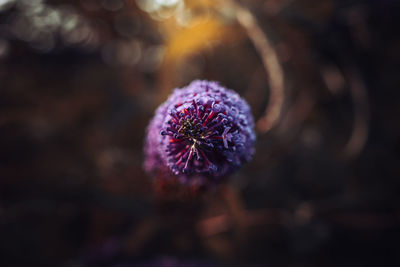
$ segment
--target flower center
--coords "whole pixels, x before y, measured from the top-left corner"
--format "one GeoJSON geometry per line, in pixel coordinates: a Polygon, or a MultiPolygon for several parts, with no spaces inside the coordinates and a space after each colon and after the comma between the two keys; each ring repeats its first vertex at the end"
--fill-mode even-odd
{"type": "Polygon", "coordinates": [[[194,141],[196,141],[198,139],[202,138],[203,131],[202,127],[200,123],[193,122],[193,121],[189,119],[186,119],[181,122],[181,125],[178,131],[180,134],[189,139],[191,139],[194,141]]]}

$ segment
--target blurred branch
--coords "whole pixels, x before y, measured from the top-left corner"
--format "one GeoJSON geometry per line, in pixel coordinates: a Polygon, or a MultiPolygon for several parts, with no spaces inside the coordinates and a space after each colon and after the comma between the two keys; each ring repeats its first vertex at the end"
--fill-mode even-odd
{"type": "Polygon", "coordinates": [[[352,98],[354,107],[354,112],[353,127],[351,135],[344,149],[344,156],[347,158],[354,158],[360,153],[364,146],[367,140],[368,135],[369,121],[369,108],[367,91],[364,84],[361,80],[355,73],[355,71],[349,70],[344,73],[349,73],[348,79],[350,94],[352,98]]]}
{"type": "MultiPolygon", "coordinates": [[[[348,229],[382,229],[397,226],[399,222],[399,212],[385,213],[384,214],[374,213],[346,212],[337,212],[318,214],[311,214],[308,218],[303,218],[304,214],[300,219],[298,214],[291,215],[289,211],[269,209],[260,209],[252,211],[245,210],[241,219],[243,229],[259,226],[272,225],[288,226],[288,220],[296,219],[293,221],[299,225],[310,223],[311,220],[323,221],[327,224],[333,227],[344,227],[348,229]]],[[[235,223],[233,215],[225,214],[220,214],[220,215],[202,220],[197,225],[199,233],[204,237],[209,237],[230,231],[234,228],[235,223]]]]}
{"type": "Polygon", "coordinates": [[[284,99],[284,74],[275,49],[267,36],[260,27],[256,19],[249,10],[233,0],[228,2],[234,7],[236,18],[241,26],[245,29],[251,41],[260,55],[268,77],[269,78],[270,92],[269,100],[264,114],[257,122],[257,127],[260,133],[264,134],[270,130],[277,122],[280,116],[284,99]]]}

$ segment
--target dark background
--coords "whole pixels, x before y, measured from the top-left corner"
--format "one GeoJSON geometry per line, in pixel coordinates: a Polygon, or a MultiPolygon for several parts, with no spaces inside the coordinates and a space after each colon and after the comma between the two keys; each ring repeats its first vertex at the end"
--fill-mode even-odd
{"type": "Polygon", "coordinates": [[[261,118],[268,102],[270,88],[261,58],[244,28],[239,25],[226,1],[59,0],[9,0],[0,2],[0,266],[215,266],[399,266],[400,262],[400,181],[399,135],[400,35],[400,2],[395,0],[345,1],[324,0],[242,1],[242,6],[249,9],[277,51],[285,76],[284,104],[278,124],[265,134],[258,128],[257,152],[253,160],[217,189],[199,196],[164,199],[142,168],[145,129],[155,109],[174,87],[182,87],[197,78],[216,80],[240,93],[250,103],[256,120],[261,118]]]}

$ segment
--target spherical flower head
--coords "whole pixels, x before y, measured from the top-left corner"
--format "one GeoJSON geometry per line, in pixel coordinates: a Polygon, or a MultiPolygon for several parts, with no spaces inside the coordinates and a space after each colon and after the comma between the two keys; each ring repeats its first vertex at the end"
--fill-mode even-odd
{"type": "Polygon", "coordinates": [[[250,160],[254,152],[254,143],[256,138],[254,130],[254,121],[248,104],[234,91],[224,88],[216,82],[196,80],[183,89],[175,89],[168,99],[156,110],[155,114],[148,127],[145,145],[145,170],[151,174],[162,173],[164,178],[169,169],[183,184],[212,182],[217,183],[236,170],[244,163],[250,160]]]}

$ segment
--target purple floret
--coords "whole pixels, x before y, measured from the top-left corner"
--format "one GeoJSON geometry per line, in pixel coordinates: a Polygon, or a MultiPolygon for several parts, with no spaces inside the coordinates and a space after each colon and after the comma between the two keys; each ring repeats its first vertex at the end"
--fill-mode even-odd
{"type": "Polygon", "coordinates": [[[203,81],[196,80],[183,89],[175,89],[168,99],[156,110],[155,114],[148,127],[145,148],[145,170],[152,174],[169,169],[178,177],[181,183],[187,183],[200,176],[218,182],[223,177],[235,171],[244,163],[250,160],[254,152],[255,133],[254,128],[254,121],[248,104],[235,92],[220,86],[217,82],[203,81]]]}

